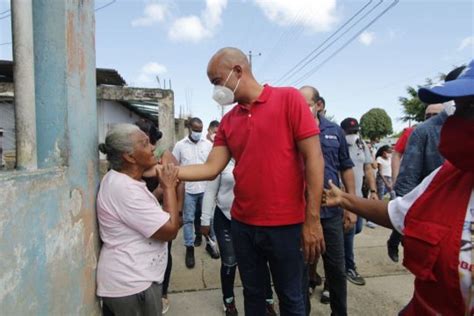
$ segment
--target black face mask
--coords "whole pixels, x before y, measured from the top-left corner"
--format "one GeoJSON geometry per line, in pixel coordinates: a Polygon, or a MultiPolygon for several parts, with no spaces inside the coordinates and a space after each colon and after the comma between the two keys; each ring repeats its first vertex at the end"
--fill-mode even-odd
{"type": "Polygon", "coordinates": [[[157,129],[153,124],[150,127],[148,134],[149,136],[149,140],[152,145],[155,145],[162,137],[162,132],[158,130],[157,129]]]}

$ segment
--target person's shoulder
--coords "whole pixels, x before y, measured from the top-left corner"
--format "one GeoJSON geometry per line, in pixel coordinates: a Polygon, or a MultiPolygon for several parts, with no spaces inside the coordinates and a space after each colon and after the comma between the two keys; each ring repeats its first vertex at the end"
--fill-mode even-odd
{"type": "Polygon", "coordinates": [[[207,146],[212,147],[213,143],[207,139],[205,138],[201,138],[200,142],[205,146],[207,146]]]}
{"type": "Polygon", "coordinates": [[[282,97],[280,96],[295,97],[301,97],[302,99],[302,96],[299,90],[293,87],[271,87],[269,86],[272,92],[272,95],[275,96],[282,97]]]}
{"type": "Polygon", "coordinates": [[[187,143],[188,138],[187,136],[183,138],[176,143],[175,146],[181,145],[187,143]]]}
{"type": "Polygon", "coordinates": [[[123,173],[114,170],[110,170],[104,177],[102,181],[101,188],[106,186],[107,191],[113,194],[117,194],[117,196],[122,196],[124,192],[127,197],[129,194],[130,190],[135,190],[139,189],[140,183],[137,181],[132,179],[127,175],[123,173]]]}

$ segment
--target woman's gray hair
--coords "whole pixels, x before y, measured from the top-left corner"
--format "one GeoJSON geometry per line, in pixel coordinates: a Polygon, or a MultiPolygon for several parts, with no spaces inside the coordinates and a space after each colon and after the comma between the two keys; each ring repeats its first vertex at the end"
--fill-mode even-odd
{"type": "Polygon", "coordinates": [[[117,170],[121,170],[124,161],[122,155],[125,153],[132,153],[134,149],[134,142],[131,136],[135,133],[140,131],[139,127],[135,125],[131,124],[116,124],[108,131],[106,136],[105,143],[99,144],[99,150],[106,155],[111,169],[117,170]]]}

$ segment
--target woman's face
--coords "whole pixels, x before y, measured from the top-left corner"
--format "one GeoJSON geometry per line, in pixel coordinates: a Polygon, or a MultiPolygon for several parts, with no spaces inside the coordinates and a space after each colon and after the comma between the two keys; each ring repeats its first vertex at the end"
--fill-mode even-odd
{"type": "Polygon", "coordinates": [[[141,168],[148,169],[157,164],[158,162],[154,154],[155,146],[151,144],[147,135],[144,132],[140,131],[132,136],[134,139],[134,152],[130,155],[135,159],[135,163],[141,168]]]}
{"type": "Polygon", "coordinates": [[[383,156],[384,159],[387,159],[391,157],[392,152],[391,150],[387,150],[385,151],[384,151],[382,156],[383,156]]]}

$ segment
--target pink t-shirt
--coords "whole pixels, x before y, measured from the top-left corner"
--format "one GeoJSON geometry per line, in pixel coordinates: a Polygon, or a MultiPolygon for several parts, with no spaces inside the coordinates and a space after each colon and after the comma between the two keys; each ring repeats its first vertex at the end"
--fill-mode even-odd
{"type": "Polygon", "coordinates": [[[170,216],[163,210],[153,194],[149,192],[144,182],[135,180],[125,174],[112,170],[105,175],[102,181],[97,198],[97,212],[100,236],[103,243],[100,253],[97,271],[97,295],[103,297],[120,297],[132,295],[144,291],[154,282],[162,283],[167,263],[167,243],[149,238],[168,221],[170,216]]]}

